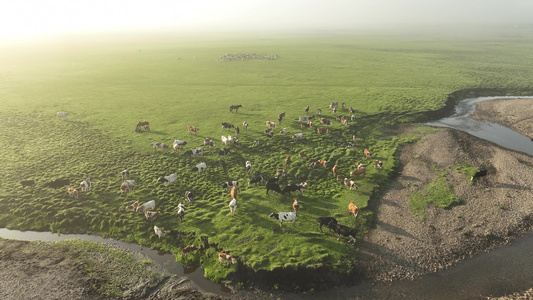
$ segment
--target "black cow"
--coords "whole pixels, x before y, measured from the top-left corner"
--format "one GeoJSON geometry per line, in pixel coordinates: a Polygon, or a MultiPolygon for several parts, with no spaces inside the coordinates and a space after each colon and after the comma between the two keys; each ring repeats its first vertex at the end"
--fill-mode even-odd
{"type": "Polygon", "coordinates": [[[23,188],[24,187],[29,186],[33,186],[38,182],[35,180],[22,180],[24,181],[20,181],[20,182],[23,188]]]}
{"type": "Polygon", "coordinates": [[[328,226],[331,224],[339,224],[339,223],[335,218],[331,217],[320,217],[318,218],[317,219],[317,225],[316,229],[317,231],[320,227],[320,231],[323,232],[322,230],[322,226],[325,225],[330,228],[330,232],[332,229],[332,228],[328,226]]]}
{"type": "Polygon", "coordinates": [[[263,176],[260,175],[256,176],[250,179],[250,181],[248,185],[249,188],[251,184],[256,184],[257,186],[257,182],[258,183],[262,184],[264,179],[263,176]]]}
{"type": "Polygon", "coordinates": [[[339,224],[329,223],[327,227],[332,229],[337,233],[340,238],[341,234],[343,236],[349,237],[349,241],[353,241],[355,245],[356,238],[358,231],[354,228],[353,228],[339,224]]]}
{"type": "Polygon", "coordinates": [[[227,122],[223,122],[221,123],[222,125],[222,129],[227,129],[234,128],[234,125],[227,122]]]}
{"type": "Polygon", "coordinates": [[[272,182],[270,182],[266,184],[266,195],[268,195],[268,192],[271,190],[277,193],[282,193],[282,192],[278,183],[272,182]]]}
{"type": "Polygon", "coordinates": [[[296,191],[301,195],[301,192],[300,185],[294,185],[290,184],[283,188],[282,192],[283,196],[285,193],[289,193],[289,196],[291,192],[296,191]]]}
{"type": "Polygon", "coordinates": [[[239,127],[235,127],[235,133],[238,137],[238,135],[240,132],[240,131],[239,127]]]}
{"type": "Polygon", "coordinates": [[[69,179],[56,179],[50,182],[45,184],[44,186],[56,189],[69,185],[70,185],[70,183],[69,179]]]}
{"type": "Polygon", "coordinates": [[[479,179],[479,178],[487,175],[487,171],[486,169],[482,169],[480,170],[474,174],[475,175],[471,177],[471,181],[474,181],[475,179],[479,179]]]}
{"type": "Polygon", "coordinates": [[[278,183],[279,181],[279,177],[272,177],[274,178],[270,178],[267,182],[267,184],[274,183],[278,183]]]}

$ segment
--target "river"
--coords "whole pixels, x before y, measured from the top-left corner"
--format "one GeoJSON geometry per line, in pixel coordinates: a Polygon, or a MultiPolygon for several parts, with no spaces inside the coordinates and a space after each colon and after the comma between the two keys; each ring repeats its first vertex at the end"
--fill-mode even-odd
{"type": "MultiPolygon", "coordinates": [[[[375,284],[364,282],[354,286],[318,292],[312,295],[290,294],[278,295],[283,299],[425,299],[481,299],[491,296],[502,296],[517,291],[522,291],[533,287],[533,256],[530,252],[533,248],[533,233],[515,239],[510,246],[502,246],[485,253],[476,254],[473,258],[462,261],[452,268],[423,276],[413,281],[397,281],[385,284],[375,284]]],[[[533,98],[533,97],[480,97],[462,100],[456,107],[453,116],[426,123],[432,126],[447,127],[467,132],[472,135],[495,143],[503,147],[533,156],[533,142],[530,138],[495,123],[473,120],[468,116],[474,112],[476,102],[497,99],[533,98]]],[[[194,269],[178,264],[172,256],[135,244],[89,235],[60,235],[47,232],[23,232],[15,230],[0,229],[0,237],[11,239],[53,241],[69,239],[82,239],[98,242],[114,244],[129,250],[142,252],[167,269],[170,274],[187,277],[196,283],[202,291],[214,293],[224,296],[230,296],[230,290],[224,286],[205,279],[201,268],[194,269]]]]}

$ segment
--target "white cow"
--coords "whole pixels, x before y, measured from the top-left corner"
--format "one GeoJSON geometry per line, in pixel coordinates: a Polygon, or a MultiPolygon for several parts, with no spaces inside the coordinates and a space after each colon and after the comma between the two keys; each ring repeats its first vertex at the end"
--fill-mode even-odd
{"type": "Polygon", "coordinates": [[[150,209],[154,209],[155,207],[155,200],[151,200],[147,202],[142,204],[143,205],[138,206],[136,210],[138,212],[142,210],[142,212],[144,212],[150,209]]]}
{"type": "Polygon", "coordinates": [[[292,138],[293,140],[302,139],[303,137],[303,133],[297,133],[293,135],[292,138]]]}
{"type": "Polygon", "coordinates": [[[232,199],[229,204],[230,212],[232,217],[234,215],[237,207],[237,201],[236,199],[232,199]]]}
{"type": "Polygon", "coordinates": [[[86,178],[85,180],[80,183],[80,188],[82,192],[87,192],[91,190],[92,185],[91,180],[90,178],[86,178]]]}
{"type": "Polygon", "coordinates": [[[67,119],[67,118],[69,114],[68,112],[57,112],[57,116],[59,119],[64,118],[62,119],[67,119]]]}
{"type": "Polygon", "coordinates": [[[161,238],[161,237],[165,232],[160,229],[155,224],[154,227],[154,231],[156,235],[160,238],[161,238]]]}

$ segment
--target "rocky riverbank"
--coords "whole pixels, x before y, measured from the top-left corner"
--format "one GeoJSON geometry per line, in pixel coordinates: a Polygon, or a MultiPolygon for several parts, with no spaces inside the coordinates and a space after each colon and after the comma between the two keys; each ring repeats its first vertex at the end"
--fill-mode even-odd
{"type": "MultiPolygon", "coordinates": [[[[409,279],[450,267],[460,260],[470,257],[474,254],[508,242],[518,235],[530,231],[533,227],[533,157],[507,150],[493,144],[450,129],[441,129],[407,146],[401,151],[399,173],[390,186],[373,204],[377,211],[376,226],[357,246],[361,254],[360,263],[370,281],[385,282],[400,279],[409,279]],[[462,203],[450,209],[428,208],[424,222],[409,211],[409,196],[422,189],[442,172],[462,203]],[[455,167],[463,165],[477,166],[488,169],[488,174],[472,185],[468,178],[455,167]]],[[[130,253],[140,265],[146,266],[148,272],[134,273],[123,272],[119,295],[103,296],[94,287],[104,286],[110,279],[101,273],[93,272],[99,268],[86,268],[91,264],[109,268],[120,267],[121,261],[94,259],[93,253],[89,258],[65,247],[54,246],[50,243],[0,240],[0,298],[5,299],[174,299],[222,299],[226,297],[200,291],[196,285],[187,279],[164,275],[165,271],[140,254],[130,253]]],[[[533,107],[530,99],[478,102],[478,109],[474,117],[499,122],[531,137],[533,126],[533,107]]],[[[264,299],[275,298],[272,294],[256,292],[241,292],[231,297],[245,299],[264,299]]],[[[333,294],[347,298],[353,287],[336,288],[333,294]]],[[[508,296],[504,299],[529,299],[532,290],[508,296]]],[[[398,134],[416,133],[416,126],[400,126],[398,134]]]]}

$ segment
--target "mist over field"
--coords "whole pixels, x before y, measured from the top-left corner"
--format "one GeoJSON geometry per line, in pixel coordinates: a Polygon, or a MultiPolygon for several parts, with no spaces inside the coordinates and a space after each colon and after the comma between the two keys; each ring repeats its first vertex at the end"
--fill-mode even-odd
{"type": "Polygon", "coordinates": [[[421,0],[403,0],[352,1],[338,0],[328,1],[288,0],[254,1],[235,0],[223,1],[170,1],[166,0],[146,1],[128,1],[122,0],[112,1],[62,0],[40,1],[21,0],[3,3],[0,13],[0,43],[13,43],[31,39],[45,39],[60,35],[98,34],[114,32],[133,32],[139,34],[151,32],[177,32],[184,33],[207,32],[217,33],[242,32],[301,32],[328,31],[332,32],[345,31],[362,31],[391,30],[405,32],[424,30],[436,30],[444,27],[451,31],[462,32],[473,28],[491,30],[490,25],[520,26],[531,21],[533,2],[525,0],[511,0],[507,1],[493,0],[482,1],[474,0],[425,1],[421,0]]]}

